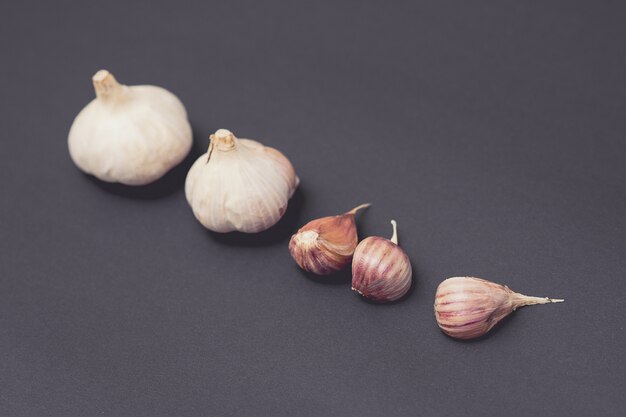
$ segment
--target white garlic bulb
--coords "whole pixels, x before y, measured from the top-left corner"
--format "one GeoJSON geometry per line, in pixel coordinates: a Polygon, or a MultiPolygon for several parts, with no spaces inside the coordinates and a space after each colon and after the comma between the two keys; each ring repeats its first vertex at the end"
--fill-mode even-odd
{"type": "Polygon", "coordinates": [[[213,231],[222,233],[234,231],[253,233],[262,231],[276,224],[284,214],[289,200],[299,184],[299,180],[291,163],[281,152],[250,139],[238,139],[229,130],[221,129],[209,137],[211,141],[207,153],[196,160],[186,178],[185,190],[186,196],[195,216],[203,226],[213,231]]]}
{"type": "Polygon", "coordinates": [[[163,88],[149,85],[127,86],[118,83],[112,74],[105,70],[100,70],[92,78],[96,96],[76,117],[69,132],[68,142],[71,158],[80,169],[106,182],[117,182],[129,185],[143,185],[155,181],[183,160],[190,150],[192,143],[192,132],[184,106],[176,96],[163,88]]]}

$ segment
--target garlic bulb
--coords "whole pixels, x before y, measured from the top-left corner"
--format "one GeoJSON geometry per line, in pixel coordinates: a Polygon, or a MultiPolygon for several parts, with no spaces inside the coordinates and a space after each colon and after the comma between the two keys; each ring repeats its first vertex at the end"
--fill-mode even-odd
{"type": "Polygon", "coordinates": [[[105,70],[100,70],[92,78],[96,96],[76,117],[69,132],[68,143],[71,157],[75,164],[83,171],[107,182],[117,182],[129,185],[143,185],[155,181],[183,160],[190,150],[192,143],[192,130],[187,118],[186,110],[177,97],[163,88],[149,85],[127,86],[118,83],[112,74],[105,70]]]}
{"type": "Polygon", "coordinates": [[[359,243],[353,255],[352,270],[352,289],[365,297],[377,302],[388,302],[398,300],[407,293],[412,283],[412,268],[408,257],[404,250],[398,246],[396,221],[392,219],[393,235],[390,240],[380,237],[368,237],[359,243]]]}
{"type": "Polygon", "coordinates": [[[190,169],[186,179],[185,190],[186,196],[195,216],[204,227],[216,232],[225,232],[238,231],[248,233],[260,232],[276,224],[284,214],[289,200],[300,182],[290,162],[281,152],[250,139],[238,139],[229,130],[221,129],[210,136],[211,142],[206,154],[197,159],[190,169]]]}
{"type": "Polygon", "coordinates": [[[301,228],[292,237],[289,244],[290,253],[298,265],[303,269],[309,272],[321,275],[326,275],[343,269],[351,260],[358,241],[355,218],[356,212],[371,205],[363,204],[341,215],[325,217],[311,221],[301,228]]]}
{"type": "Polygon", "coordinates": [[[565,300],[526,296],[512,291],[508,287],[478,278],[470,277],[453,277],[445,280],[438,286],[434,306],[437,323],[444,333],[452,337],[460,339],[470,339],[482,336],[501,320],[519,307],[529,305],[561,302],[565,300]]]}

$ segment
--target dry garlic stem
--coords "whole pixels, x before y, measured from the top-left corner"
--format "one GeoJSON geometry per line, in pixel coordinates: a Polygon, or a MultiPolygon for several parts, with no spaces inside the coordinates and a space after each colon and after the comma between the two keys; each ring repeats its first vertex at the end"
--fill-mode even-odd
{"type": "Polygon", "coordinates": [[[128,87],[120,84],[118,82],[112,74],[106,70],[100,70],[92,77],[92,81],[95,91],[97,97],[104,100],[112,98],[118,97],[129,88],[128,87]]]}

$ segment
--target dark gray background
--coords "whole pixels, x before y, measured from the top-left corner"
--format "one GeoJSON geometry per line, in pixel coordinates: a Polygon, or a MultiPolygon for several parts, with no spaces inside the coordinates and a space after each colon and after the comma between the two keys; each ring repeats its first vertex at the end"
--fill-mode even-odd
{"type": "Polygon", "coordinates": [[[482,415],[619,416],[626,410],[624,343],[626,277],[625,244],[626,31],[624,2],[435,1],[393,2],[131,2],[4,2],[0,8],[1,161],[0,166],[0,416],[407,416],[482,415]],[[74,116],[94,97],[90,76],[105,67],[126,84],[156,84],[170,89],[186,104],[195,134],[195,149],[183,165],[153,186],[136,188],[105,185],[82,174],[69,159],[65,138],[74,116]],[[271,231],[253,236],[214,235],[201,228],[184,199],[183,184],[188,165],[208,147],[208,133],[222,127],[280,149],[292,160],[303,182],[283,221],[271,231]],[[398,220],[400,241],[414,264],[415,289],[405,301],[385,306],[369,304],[350,291],[348,274],[318,281],[302,274],[288,255],[289,235],[309,219],[342,212],[368,200],[374,204],[359,220],[361,235],[391,236],[390,218],[398,220]],[[438,331],[431,308],[438,282],[453,275],[474,275],[500,282],[528,295],[564,297],[566,304],[523,308],[487,337],[471,343],[456,342],[438,331]]]}

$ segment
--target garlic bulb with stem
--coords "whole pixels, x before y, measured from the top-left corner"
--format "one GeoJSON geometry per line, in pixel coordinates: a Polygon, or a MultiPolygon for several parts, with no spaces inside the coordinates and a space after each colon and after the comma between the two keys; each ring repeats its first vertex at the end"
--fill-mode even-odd
{"type": "Polygon", "coordinates": [[[408,256],[403,249],[398,246],[397,231],[397,224],[395,220],[390,220],[393,227],[393,235],[391,239],[387,239],[380,237],[368,237],[359,243],[353,255],[352,268],[352,289],[368,299],[381,303],[394,301],[403,297],[410,289],[412,282],[412,268],[408,256]]]}
{"type": "Polygon", "coordinates": [[[117,182],[128,185],[145,185],[156,180],[182,161],[191,149],[192,141],[192,130],[187,118],[186,110],[178,98],[170,92],[160,87],[148,85],[128,86],[118,83],[113,75],[106,70],[100,70],[92,78],[96,96],[76,117],[69,132],[68,143],[71,158],[81,170],[107,182],[117,182]]]}
{"type": "Polygon", "coordinates": [[[565,300],[526,296],[512,291],[506,286],[475,277],[453,277],[445,280],[438,286],[436,294],[434,307],[436,320],[442,331],[453,338],[462,339],[472,339],[484,335],[500,321],[521,306],[561,302],[565,300]]]}
{"type": "Polygon", "coordinates": [[[220,129],[210,136],[211,141],[207,153],[199,157],[189,170],[185,185],[185,194],[195,216],[203,226],[215,232],[224,233],[234,231],[253,233],[265,230],[277,223],[285,213],[289,201],[299,184],[299,180],[291,163],[281,152],[250,139],[239,139],[226,129],[220,129]]]}
{"type": "Polygon", "coordinates": [[[349,264],[358,242],[355,216],[358,211],[370,206],[369,203],[360,205],[341,215],[324,217],[311,221],[301,228],[292,237],[289,244],[289,249],[293,258],[300,267],[309,272],[320,275],[327,275],[339,271],[349,264]]]}

